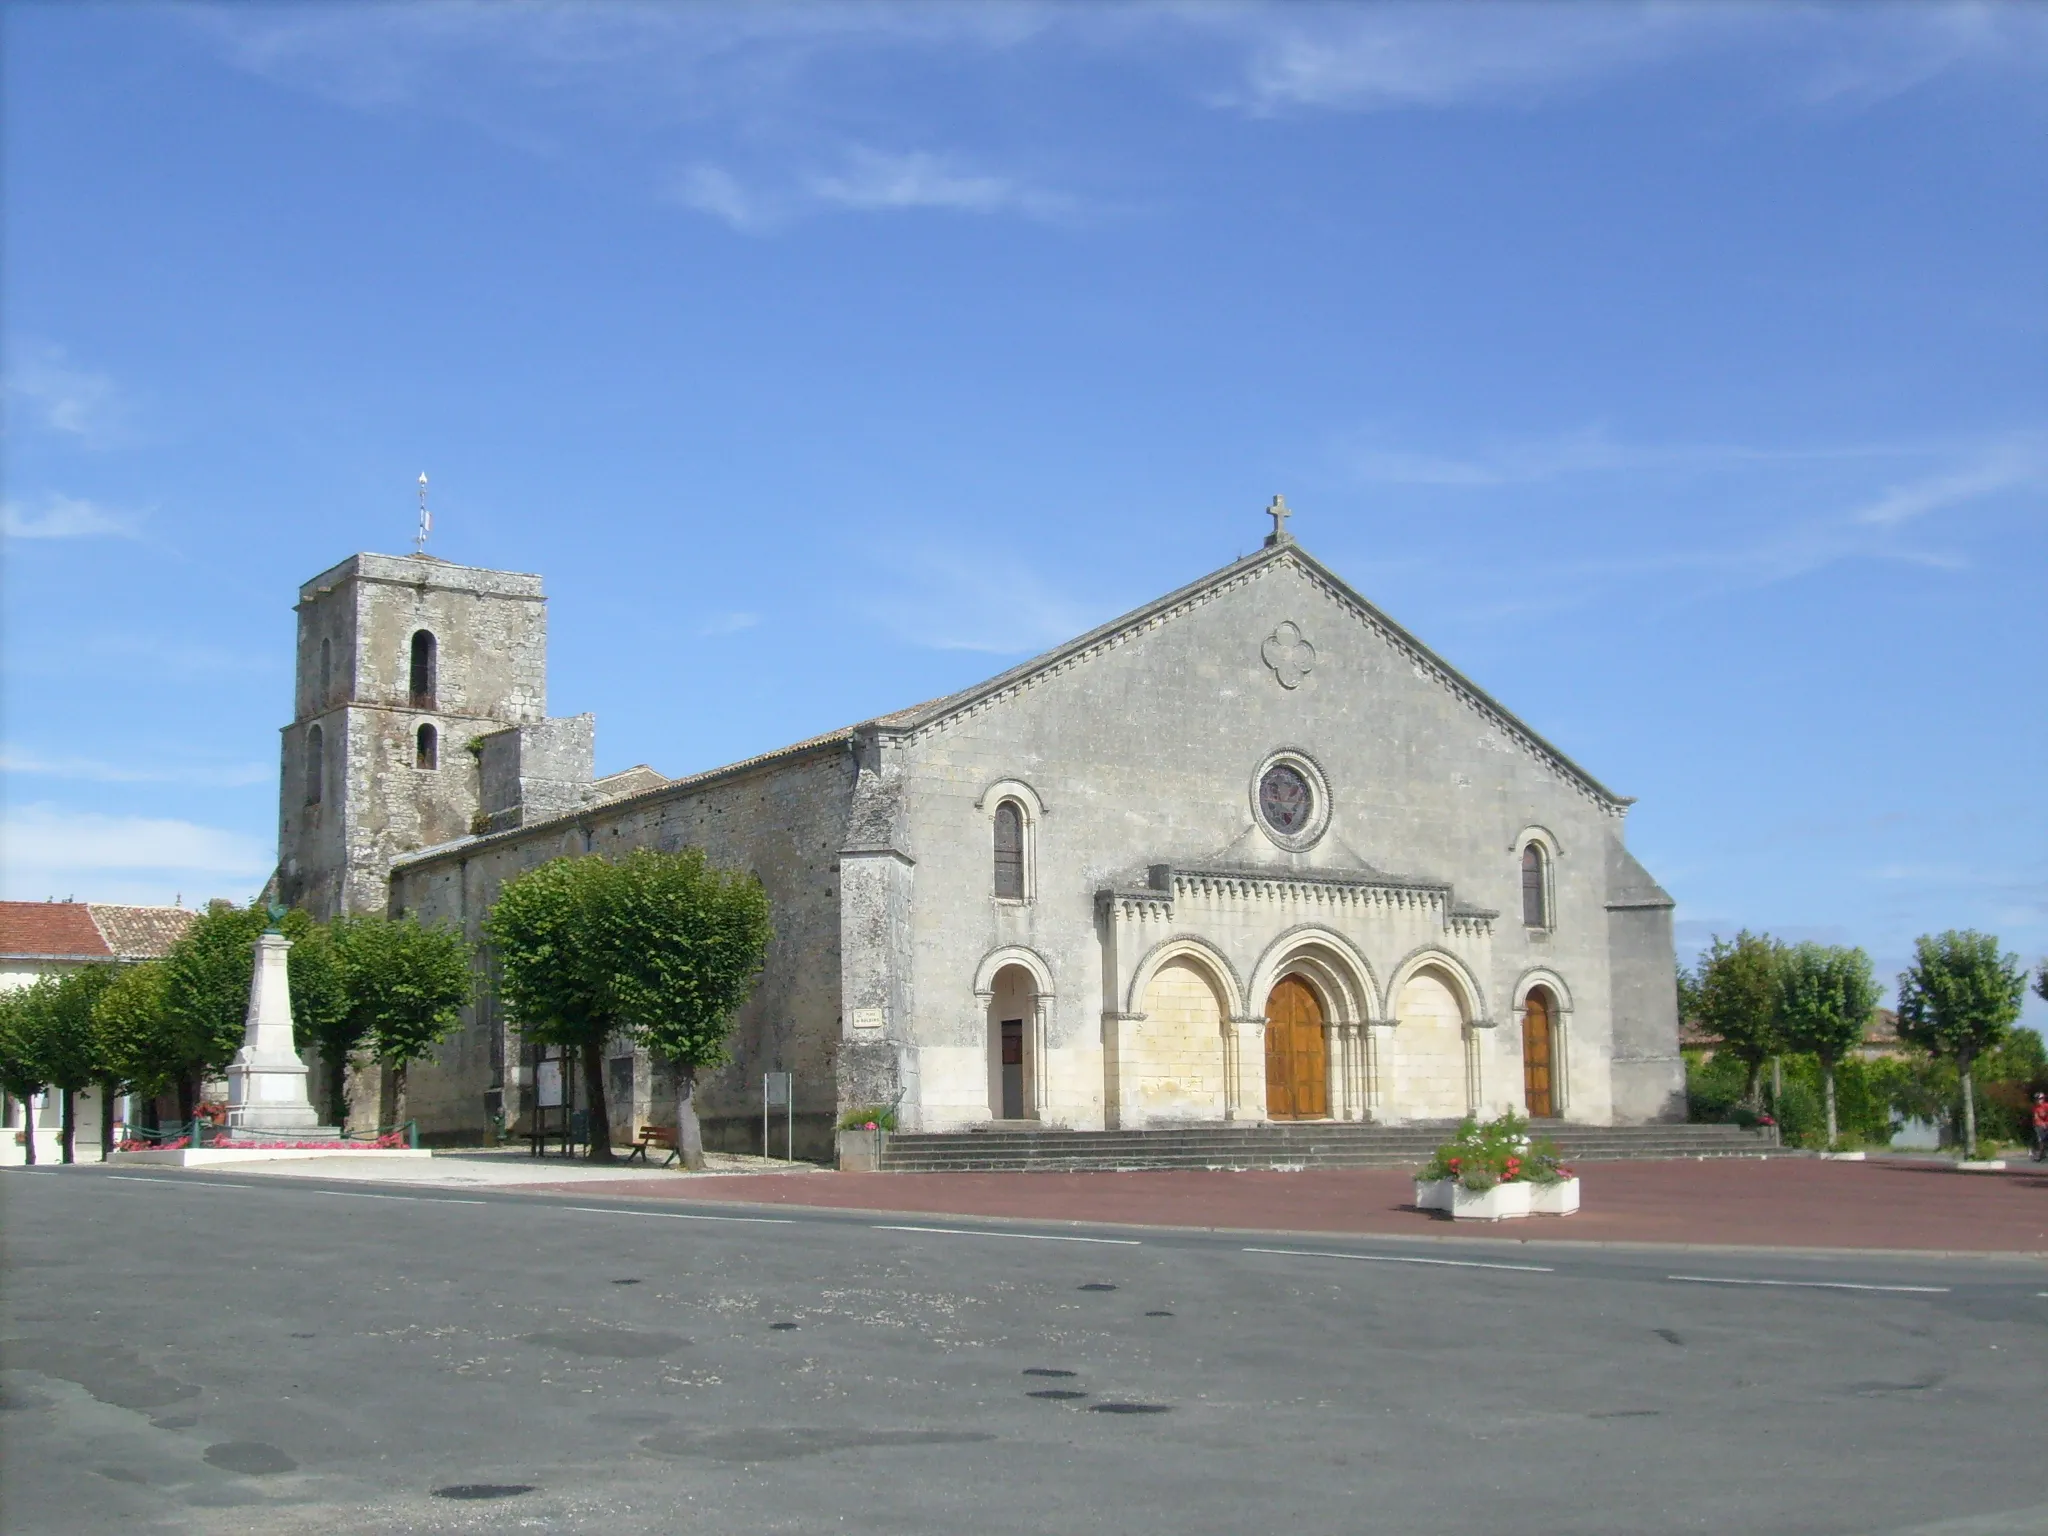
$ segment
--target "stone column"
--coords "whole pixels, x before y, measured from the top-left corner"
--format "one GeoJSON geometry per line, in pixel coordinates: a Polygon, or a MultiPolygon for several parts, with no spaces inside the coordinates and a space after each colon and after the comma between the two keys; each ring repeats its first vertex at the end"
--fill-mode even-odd
{"type": "Polygon", "coordinates": [[[1221,1031],[1223,1058],[1224,1098],[1224,1117],[1227,1123],[1243,1118],[1243,1102],[1241,1072],[1242,1057],[1239,1020],[1234,1017],[1225,1017],[1221,1031]]]}
{"type": "Polygon", "coordinates": [[[1391,1047],[1396,1019],[1368,1020],[1363,1029],[1365,1048],[1364,1076],[1366,1118],[1378,1123],[1390,1123],[1395,1118],[1390,1101],[1391,1047]]]}
{"type": "Polygon", "coordinates": [[[1269,1118],[1265,1090],[1266,1083],[1264,1047],[1265,1016],[1248,1015],[1232,1018],[1236,1043],[1237,1065],[1237,1110],[1234,1118],[1241,1121],[1262,1122],[1269,1118]]]}
{"type": "Polygon", "coordinates": [[[1029,1069],[1027,1114],[1031,1119],[1043,1121],[1049,1098],[1047,1083],[1049,1077],[1047,1051],[1049,999],[1043,993],[1034,993],[1029,1024],[1030,1036],[1027,1049],[1029,1069]]]}
{"type": "Polygon", "coordinates": [[[229,1068],[229,1125],[238,1130],[334,1134],[332,1127],[321,1127],[307,1092],[308,1070],[296,1051],[293,1033],[287,958],[291,942],[273,928],[257,938],[243,1046],[229,1068]]]}
{"type": "Polygon", "coordinates": [[[1342,1064],[1342,1046],[1339,1027],[1334,1021],[1326,1020],[1323,1027],[1326,1061],[1326,1115],[1333,1120],[1342,1118],[1343,1087],[1342,1064]]]}

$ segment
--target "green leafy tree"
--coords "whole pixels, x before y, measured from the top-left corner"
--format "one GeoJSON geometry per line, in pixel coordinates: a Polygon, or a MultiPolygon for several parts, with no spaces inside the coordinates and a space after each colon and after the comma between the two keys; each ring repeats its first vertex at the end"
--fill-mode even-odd
{"type": "MultiPolygon", "coordinates": [[[[157,1096],[174,1086],[182,1066],[177,1032],[166,1003],[166,967],[158,960],[119,967],[94,1003],[92,1017],[105,1092],[132,1091],[143,1099],[148,1128],[154,1130],[154,1102],[157,1096]]],[[[111,1116],[103,1117],[103,1137],[111,1137],[111,1116]]]]}
{"type": "Polygon", "coordinates": [[[42,1044],[31,987],[0,992],[0,1089],[23,1104],[25,1116],[23,1134],[26,1164],[36,1164],[35,1125],[35,1098],[49,1087],[50,1076],[42,1058],[42,1044]]]}
{"type": "Polygon", "coordinates": [[[2019,1016],[2028,976],[2015,955],[2001,953],[1995,936],[1971,930],[1950,930],[1938,936],[1922,935],[1916,942],[1916,963],[1898,978],[1900,1037],[1954,1063],[1959,1078],[1965,1156],[1974,1157],[1978,1146],[1973,1070],[1978,1057],[1998,1046],[2019,1016]]]}
{"type": "Polygon", "coordinates": [[[1832,1148],[1839,1139],[1836,1075],[1841,1059],[1861,1042],[1880,995],[1868,955],[1859,948],[1801,943],[1784,952],[1781,961],[1780,1021],[1785,1044],[1793,1051],[1812,1054],[1820,1064],[1823,1079],[1827,1145],[1832,1148]]]}
{"type": "Polygon", "coordinates": [[[552,860],[507,881],[487,917],[483,930],[495,957],[499,989],[524,1039],[545,1046],[563,1046],[576,1051],[584,1076],[591,1161],[614,1161],[603,1077],[603,1050],[609,1039],[627,1028],[618,997],[616,967],[602,910],[612,887],[612,867],[598,855],[552,860]]]}
{"type": "Polygon", "coordinates": [[[1753,1108],[1757,1105],[1760,1073],[1764,1062],[1784,1049],[1781,1013],[1782,989],[1780,977],[1785,946],[1770,937],[1744,930],[1731,942],[1716,936],[1699,962],[1695,991],[1695,1013],[1704,1028],[1746,1069],[1743,1102],[1753,1108]]]}
{"type": "Polygon", "coordinates": [[[331,941],[345,1002],[327,1036],[335,1041],[334,1100],[340,1106],[341,1074],[349,1051],[362,1041],[394,1072],[394,1123],[405,1122],[406,1074],[414,1061],[431,1058],[444,1040],[459,1026],[461,1011],[473,994],[472,948],[457,931],[422,925],[415,916],[339,918],[332,926],[331,941]]]}
{"type": "Polygon", "coordinates": [[[713,868],[699,849],[671,853],[640,850],[612,869],[612,895],[602,914],[608,952],[616,957],[615,989],[621,1012],[631,1031],[672,1064],[677,1088],[677,1145],[684,1167],[694,1170],[704,1167],[702,1136],[694,1099],[698,1073],[729,1061],[728,1042],[736,1014],[757,981],[771,934],[769,901],[757,876],[713,868]]]}
{"type": "MultiPolygon", "coordinates": [[[[180,1066],[176,1076],[181,1120],[191,1120],[203,1079],[223,1072],[242,1046],[254,967],[254,944],[269,922],[261,906],[242,908],[217,901],[195,919],[165,957],[165,1005],[172,1024],[180,1066]]],[[[339,972],[323,928],[304,911],[293,909],[281,921],[281,930],[293,943],[288,968],[295,1037],[318,1039],[346,1003],[339,972]]]]}
{"type": "MultiPolygon", "coordinates": [[[[38,982],[30,991],[38,993],[37,1026],[42,1036],[42,1059],[51,1084],[60,1094],[60,1162],[68,1164],[75,1162],[76,1095],[104,1077],[93,1020],[94,1004],[113,979],[113,967],[96,963],[38,982]]],[[[111,1101],[103,1105],[102,1121],[111,1123],[111,1101]]]]}

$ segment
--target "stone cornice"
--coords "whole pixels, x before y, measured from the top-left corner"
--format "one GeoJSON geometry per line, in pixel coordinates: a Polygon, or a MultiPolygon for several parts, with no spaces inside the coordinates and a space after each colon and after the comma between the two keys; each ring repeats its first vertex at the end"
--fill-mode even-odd
{"type": "Polygon", "coordinates": [[[1499,913],[1457,903],[1450,883],[1369,871],[1303,871],[1238,868],[1183,869],[1160,865],[1152,866],[1152,883],[1139,887],[1109,887],[1096,892],[1098,910],[1123,919],[1172,918],[1181,898],[1302,903],[1434,912],[1445,929],[1472,937],[1488,936],[1499,913]]]}

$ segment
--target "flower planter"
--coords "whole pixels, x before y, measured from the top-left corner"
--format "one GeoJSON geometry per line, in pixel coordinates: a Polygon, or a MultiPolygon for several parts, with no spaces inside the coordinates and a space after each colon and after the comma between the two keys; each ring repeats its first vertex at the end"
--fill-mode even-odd
{"type": "Polygon", "coordinates": [[[886,1145],[888,1133],[881,1130],[841,1129],[836,1132],[836,1164],[840,1171],[880,1172],[881,1155],[886,1145]]]}
{"type": "Polygon", "coordinates": [[[1567,1178],[1551,1184],[1533,1183],[1529,1185],[1531,1215],[1567,1215],[1578,1211],[1580,1203],[1580,1187],[1578,1178],[1567,1178]]]}
{"type": "Polygon", "coordinates": [[[1482,1192],[1475,1192],[1454,1184],[1451,1193],[1450,1213],[1454,1219],[1493,1221],[1526,1217],[1530,1212],[1530,1193],[1532,1186],[1525,1181],[1504,1182],[1482,1192]]]}
{"type": "Polygon", "coordinates": [[[1415,1205],[1419,1210],[1428,1211],[1447,1210],[1451,1209],[1452,1195],[1455,1181],[1447,1179],[1433,1180],[1417,1180],[1414,1185],[1415,1205]]]}

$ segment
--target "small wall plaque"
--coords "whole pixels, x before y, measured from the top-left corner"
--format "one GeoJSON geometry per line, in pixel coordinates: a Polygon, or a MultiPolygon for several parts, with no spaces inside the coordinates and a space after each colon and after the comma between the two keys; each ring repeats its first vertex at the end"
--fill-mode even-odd
{"type": "Polygon", "coordinates": [[[852,1010],[851,1019],[852,1028],[857,1031],[880,1031],[885,1027],[886,1017],[885,1009],[879,1008],[857,1008],[852,1010]]]}

